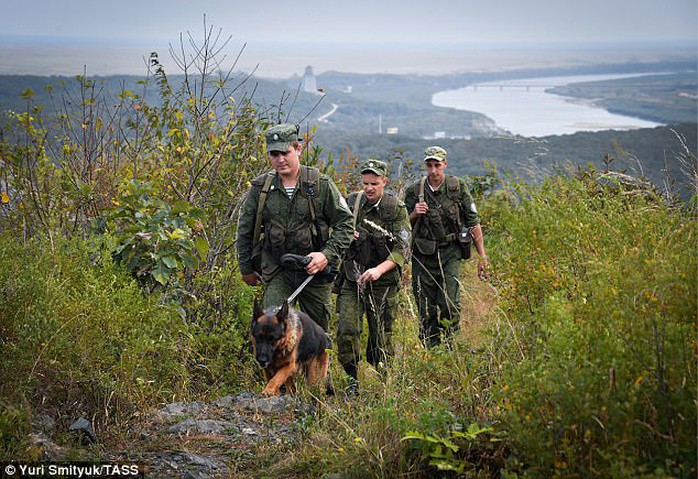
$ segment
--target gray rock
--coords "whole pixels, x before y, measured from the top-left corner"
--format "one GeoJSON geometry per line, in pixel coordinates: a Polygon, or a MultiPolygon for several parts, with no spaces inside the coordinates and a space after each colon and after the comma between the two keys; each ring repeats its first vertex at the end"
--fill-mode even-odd
{"type": "Polygon", "coordinates": [[[191,418],[189,418],[168,428],[167,431],[171,433],[190,433],[213,434],[221,434],[226,430],[234,427],[234,424],[226,421],[216,420],[198,420],[191,418]]]}
{"type": "Polygon", "coordinates": [[[178,416],[187,415],[197,414],[201,412],[204,408],[203,404],[196,402],[186,403],[182,402],[172,403],[167,405],[159,411],[160,415],[164,418],[167,419],[178,416]]]}
{"type": "Polygon", "coordinates": [[[211,476],[201,471],[186,471],[182,477],[182,479],[209,479],[212,477],[211,476]]]}
{"type": "Polygon", "coordinates": [[[69,426],[69,431],[73,432],[80,440],[84,444],[91,444],[96,442],[97,438],[94,430],[91,424],[88,420],[83,417],[81,417],[69,426]]]}
{"type": "Polygon", "coordinates": [[[32,420],[32,426],[35,431],[42,432],[50,434],[54,431],[56,423],[54,419],[50,416],[46,415],[39,415],[32,420]]]}

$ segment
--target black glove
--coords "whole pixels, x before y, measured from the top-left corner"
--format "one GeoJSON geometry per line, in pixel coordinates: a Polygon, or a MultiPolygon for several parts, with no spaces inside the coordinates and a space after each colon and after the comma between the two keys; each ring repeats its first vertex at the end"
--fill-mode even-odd
{"type": "Polygon", "coordinates": [[[308,256],[306,256],[295,254],[288,253],[281,256],[280,260],[283,268],[293,271],[305,271],[306,266],[311,262],[311,258],[308,256]]]}
{"type": "MultiPolygon", "coordinates": [[[[292,271],[301,272],[305,272],[305,268],[311,261],[311,257],[290,253],[288,253],[281,256],[280,260],[283,268],[292,271]]],[[[316,274],[319,279],[323,279],[328,282],[333,282],[338,270],[328,264],[324,270],[316,274]]]]}

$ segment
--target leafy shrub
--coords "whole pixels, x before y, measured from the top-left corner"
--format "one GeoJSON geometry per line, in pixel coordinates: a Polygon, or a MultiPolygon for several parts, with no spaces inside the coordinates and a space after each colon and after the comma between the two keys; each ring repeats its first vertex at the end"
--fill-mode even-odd
{"type": "Polygon", "coordinates": [[[107,235],[107,240],[116,260],[122,263],[139,281],[149,291],[161,290],[166,286],[175,287],[188,269],[189,273],[197,269],[199,263],[198,258],[206,258],[208,253],[208,244],[204,237],[198,234],[203,228],[204,213],[181,200],[172,206],[157,197],[157,193],[152,185],[134,180],[125,185],[123,192],[99,221],[101,228],[107,235]]]}
{"type": "MultiPolygon", "coordinates": [[[[480,448],[472,447],[478,440],[482,441],[482,436],[492,431],[492,427],[481,427],[473,423],[464,429],[461,424],[456,424],[454,428],[450,430],[447,436],[424,434],[417,431],[411,431],[401,440],[413,442],[416,449],[420,450],[422,454],[428,458],[428,465],[440,471],[448,471],[460,476],[468,472],[475,472],[484,455],[480,448]],[[473,449],[479,453],[473,455],[473,449]],[[475,463],[469,462],[475,459],[475,463]],[[478,456],[473,458],[470,456],[478,456]]],[[[438,477],[444,477],[445,473],[441,472],[438,477]]]]}
{"type": "Polygon", "coordinates": [[[190,389],[192,393],[213,397],[219,394],[226,394],[232,391],[255,390],[261,379],[261,370],[254,361],[249,338],[249,332],[255,292],[242,281],[235,258],[229,257],[222,264],[204,275],[198,275],[193,278],[193,289],[198,294],[188,297],[184,304],[187,314],[192,348],[195,353],[190,358],[190,389]]]}
{"type": "MultiPolygon", "coordinates": [[[[517,319],[517,339],[524,344],[519,361],[506,363],[498,399],[503,408],[503,422],[514,450],[508,470],[524,477],[581,477],[600,476],[637,477],[657,471],[685,478],[694,473],[696,424],[695,398],[696,376],[694,357],[696,316],[695,273],[697,266],[694,246],[698,230],[697,222],[680,209],[668,208],[657,196],[641,194],[612,185],[600,186],[593,171],[579,179],[560,176],[549,178],[539,186],[528,185],[518,189],[519,203],[500,210],[495,230],[501,291],[507,315],[517,319]]],[[[511,342],[511,329],[496,340],[511,342]]]]}
{"type": "MultiPolygon", "coordinates": [[[[187,337],[189,328],[173,308],[159,303],[156,297],[144,297],[136,283],[106,255],[102,255],[83,240],[58,240],[52,244],[33,241],[23,244],[12,241],[8,234],[3,234],[0,252],[0,325],[2,346],[0,350],[0,395],[16,407],[34,408],[26,418],[43,412],[66,421],[75,420],[80,413],[94,418],[99,427],[126,419],[138,409],[186,396],[187,372],[185,366],[192,352],[187,337]]],[[[8,408],[0,413],[8,420],[8,408]]]]}

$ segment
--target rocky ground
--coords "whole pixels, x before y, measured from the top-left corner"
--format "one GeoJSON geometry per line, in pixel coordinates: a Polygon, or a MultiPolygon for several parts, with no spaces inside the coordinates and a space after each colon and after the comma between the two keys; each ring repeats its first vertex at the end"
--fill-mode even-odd
{"type": "MultiPolygon", "coordinates": [[[[197,402],[168,404],[142,422],[142,429],[134,434],[135,438],[124,450],[106,452],[102,459],[103,463],[126,465],[137,464],[145,478],[169,478],[196,479],[239,477],[254,477],[254,469],[258,462],[255,451],[261,448],[271,447],[282,449],[291,446],[300,439],[303,420],[314,413],[314,407],[298,399],[287,396],[267,398],[249,392],[234,396],[227,396],[208,403],[197,402]]],[[[50,436],[46,433],[47,423],[35,428],[45,431],[32,433],[32,442],[46,460],[59,463],[69,460],[71,454],[51,441],[50,436]]],[[[84,442],[100,441],[86,420],[80,419],[71,426],[73,433],[83,436],[84,442]]]]}

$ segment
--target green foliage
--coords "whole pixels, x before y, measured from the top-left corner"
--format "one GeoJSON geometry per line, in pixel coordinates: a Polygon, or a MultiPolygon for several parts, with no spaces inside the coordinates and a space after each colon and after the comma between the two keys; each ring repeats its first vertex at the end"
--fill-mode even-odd
{"type": "Polygon", "coordinates": [[[114,207],[106,211],[100,222],[100,228],[107,236],[106,240],[113,252],[114,257],[130,271],[148,291],[162,290],[166,286],[176,287],[184,276],[185,271],[195,271],[199,263],[198,258],[206,258],[208,253],[208,243],[205,238],[198,234],[203,228],[205,217],[204,211],[192,207],[184,201],[178,201],[172,206],[156,197],[157,193],[152,185],[134,180],[124,186],[123,192],[114,203],[114,207]]]}
{"type": "MultiPolygon", "coordinates": [[[[105,255],[81,240],[56,241],[53,248],[44,242],[17,243],[6,232],[2,237],[3,247],[0,251],[0,330],[0,344],[0,396],[15,408],[25,411],[27,419],[43,412],[70,422],[81,413],[95,418],[97,425],[106,426],[128,418],[139,408],[186,395],[187,372],[184,367],[190,354],[189,346],[184,340],[189,329],[173,308],[159,304],[156,297],[144,297],[136,284],[105,255]]],[[[11,412],[18,409],[3,407],[1,414],[3,423],[23,415],[11,412]]]]}
{"type": "Polygon", "coordinates": [[[401,439],[405,441],[412,441],[416,443],[413,447],[421,451],[422,455],[428,457],[428,465],[436,468],[440,471],[449,471],[461,475],[469,471],[476,471],[476,465],[469,462],[467,458],[459,457],[459,453],[468,452],[472,444],[478,440],[482,434],[493,431],[492,427],[481,427],[473,422],[464,431],[457,427],[450,431],[447,436],[424,434],[417,431],[411,431],[401,439]]]}
{"type": "Polygon", "coordinates": [[[698,224],[682,210],[669,208],[652,191],[628,189],[626,185],[600,184],[601,175],[592,170],[576,179],[559,176],[548,178],[539,187],[518,185],[515,190],[516,204],[502,202],[493,234],[498,240],[489,248],[496,251],[503,306],[517,326],[496,339],[517,346],[508,351],[518,362],[503,371],[498,402],[504,407],[503,422],[515,451],[510,468],[525,477],[590,477],[617,470],[616,477],[637,477],[653,469],[684,478],[694,473],[696,423],[695,404],[696,376],[694,354],[696,347],[695,246],[698,224]]]}
{"type": "Polygon", "coordinates": [[[11,397],[0,401],[0,459],[6,460],[7,459],[21,457],[21,452],[24,446],[23,439],[30,431],[31,418],[29,413],[30,409],[15,398],[11,397]]]}
{"type": "Polygon", "coordinates": [[[187,297],[185,306],[188,313],[191,347],[194,354],[190,358],[188,369],[190,373],[190,392],[194,394],[212,397],[233,392],[255,389],[260,380],[261,372],[250,352],[249,331],[255,293],[252,288],[244,284],[238,269],[236,260],[231,256],[223,262],[221,267],[216,267],[204,275],[198,275],[193,278],[193,290],[197,291],[197,295],[187,297]]]}

